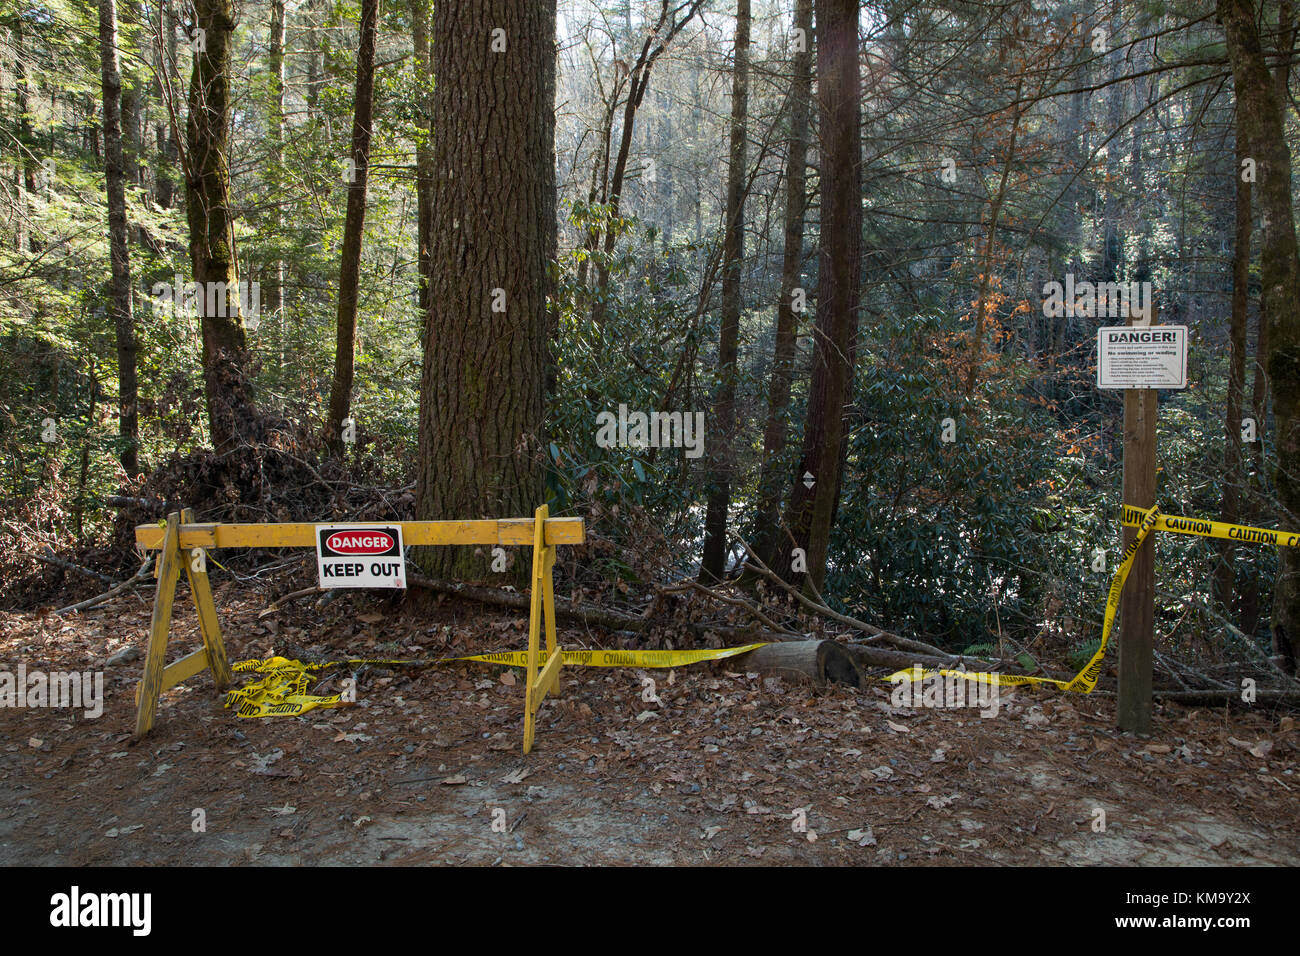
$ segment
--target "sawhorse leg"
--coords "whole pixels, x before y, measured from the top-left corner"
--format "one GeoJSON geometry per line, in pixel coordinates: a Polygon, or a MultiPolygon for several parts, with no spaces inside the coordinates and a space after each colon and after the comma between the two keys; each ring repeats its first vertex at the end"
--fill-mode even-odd
{"type": "Polygon", "coordinates": [[[535,716],[546,696],[558,688],[560,670],[562,666],[562,650],[557,646],[552,571],[555,560],[555,546],[547,546],[545,542],[545,523],[549,515],[549,507],[544,505],[536,510],[535,521],[529,640],[527,660],[524,743],[522,752],[526,755],[531,751],[535,732],[535,716]],[[543,627],[545,631],[547,660],[539,675],[539,638],[543,627]]]}
{"type": "Polygon", "coordinates": [[[217,691],[224,691],[234,681],[218,622],[204,555],[199,548],[188,554],[181,551],[179,543],[180,528],[193,522],[193,513],[186,509],[168,516],[167,528],[158,562],[158,581],[143,676],[137,688],[137,718],[135,736],[138,740],[148,733],[155,721],[161,693],[207,668],[211,668],[217,691]],[[176,587],[182,563],[185,569],[198,615],[203,647],[165,666],[168,638],[176,587]]]}
{"type": "Polygon", "coordinates": [[[137,692],[138,704],[135,738],[142,738],[152,727],[156,716],[159,696],[161,692],[168,635],[176,586],[179,575],[179,536],[180,516],[178,512],[168,516],[165,537],[157,563],[157,585],[148,646],[145,657],[143,675],[137,692]]]}

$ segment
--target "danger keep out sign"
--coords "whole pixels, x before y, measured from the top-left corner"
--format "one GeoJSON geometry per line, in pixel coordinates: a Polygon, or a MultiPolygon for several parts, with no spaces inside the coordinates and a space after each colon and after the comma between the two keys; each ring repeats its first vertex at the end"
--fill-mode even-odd
{"type": "Polygon", "coordinates": [[[1098,363],[1097,386],[1102,389],[1128,389],[1133,388],[1178,389],[1187,388],[1187,326],[1139,326],[1103,327],[1098,329],[1098,363]]]}
{"type": "Polygon", "coordinates": [[[406,588],[406,577],[401,528],[395,525],[317,525],[316,530],[319,583],[322,588],[406,588]]]}

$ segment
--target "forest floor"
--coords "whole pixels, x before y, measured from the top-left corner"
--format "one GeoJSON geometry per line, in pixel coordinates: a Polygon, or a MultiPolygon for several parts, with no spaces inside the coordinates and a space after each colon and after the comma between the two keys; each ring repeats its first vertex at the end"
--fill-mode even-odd
{"type": "MultiPolygon", "coordinates": [[[[823,689],[731,670],[726,661],[674,670],[568,669],[557,698],[543,704],[533,754],[521,756],[523,685],[511,669],[461,663],[414,670],[368,668],[358,673],[357,705],[280,719],[241,719],[222,707],[207,673],[163,695],[158,726],[142,743],[130,743],[140,659],[104,667],[107,657],[146,644],[151,592],[145,589],[80,615],[0,613],[0,659],[43,670],[104,670],[104,713],[90,720],[78,710],[0,708],[0,865],[315,864],[1046,864],[1300,865],[1300,735],[1295,718],[1280,711],[1158,707],[1153,736],[1143,740],[1114,730],[1114,698],[1022,689],[1003,692],[997,717],[981,718],[975,710],[900,709],[890,706],[889,687],[823,689]],[[658,703],[643,700],[643,676],[655,679],[658,703]]],[[[326,658],[453,656],[525,647],[525,617],[411,593],[404,604],[356,592],[327,603],[299,601],[258,619],[269,599],[257,589],[233,585],[218,590],[217,603],[232,660],[306,651],[326,658]]],[[[184,582],[179,586],[169,660],[199,645],[197,622],[184,582]]],[[[593,646],[595,635],[561,627],[561,644],[593,646]]]]}

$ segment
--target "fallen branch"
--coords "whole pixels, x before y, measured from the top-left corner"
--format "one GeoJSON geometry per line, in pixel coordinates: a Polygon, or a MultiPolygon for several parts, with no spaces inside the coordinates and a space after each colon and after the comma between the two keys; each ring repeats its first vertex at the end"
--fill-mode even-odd
{"type": "Polygon", "coordinates": [[[740,598],[722,594],[694,580],[686,579],[674,585],[664,586],[655,585],[655,590],[661,593],[671,593],[684,590],[695,590],[722,602],[742,609],[773,631],[783,633],[793,637],[803,637],[800,633],[784,627],[772,621],[756,606],[740,598]]]}
{"type": "Polygon", "coordinates": [[[109,584],[116,583],[114,578],[58,557],[47,548],[44,553],[33,555],[37,560],[47,564],[95,578],[109,584]]]}
{"type": "Polygon", "coordinates": [[[835,611],[826,605],[810,581],[807,583],[818,600],[813,600],[799,590],[794,588],[761,561],[743,538],[738,538],[749,555],[745,567],[774,582],[811,611],[868,634],[871,641],[882,641],[903,649],[955,662],[958,658],[933,645],[903,637],[863,621],[835,611]]]}
{"type": "Polygon", "coordinates": [[[155,556],[150,555],[132,577],[124,581],[107,591],[94,597],[57,610],[53,613],[61,614],[84,610],[103,603],[132,587],[149,576],[155,556]]]}
{"type": "Polygon", "coordinates": [[[284,604],[302,597],[308,596],[319,593],[326,590],[318,586],[312,586],[289,593],[275,600],[262,611],[258,614],[259,620],[274,612],[278,608],[284,604]]]}

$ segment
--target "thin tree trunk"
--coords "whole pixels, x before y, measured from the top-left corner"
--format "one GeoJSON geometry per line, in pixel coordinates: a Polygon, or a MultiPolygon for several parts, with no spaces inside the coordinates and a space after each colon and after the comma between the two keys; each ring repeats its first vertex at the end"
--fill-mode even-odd
{"type": "MultiPolygon", "coordinates": [[[[285,122],[285,39],[287,14],[285,0],[271,0],[271,13],[269,51],[271,88],[271,115],[267,121],[271,136],[271,175],[275,190],[272,200],[274,204],[272,220],[277,242],[282,241],[283,213],[279,191],[284,179],[284,153],[283,142],[285,122]]],[[[284,339],[284,301],[285,261],[277,256],[272,269],[267,298],[270,315],[276,319],[280,341],[280,362],[282,366],[285,354],[284,339]]]]}
{"type": "Polygon", "coordinates": [[[612,256],[617,238],[617,231],[612,222],[620,214],[622,190],[635,127],[636,113],[648,88],[654,63],[684,26],[695,16],[705,0],[687,0],[678,8],[671,8],[668,2],[662,2],[659,17],[654,30],[645,40],[636,62],[630,72],[619,145],[606,198],[610,208],[610,225],[604,232],[604,256],[596,265],[597,279],[591,320],[597,325],[603,324],[607,309],[607,293],[609,281],[608,258],[612,256]],[[686,12],[674,21],[673,16],[681,9],[686,12]]]}
{"type": "MultiPolygon", "coordinates": [[[[555,120],[555,0],[462,0],[433,6],[434,226],[432,230],[430,305],[425,321],[421,386],[417,515],[422,519],[530,516],[541,501],[547,307],[556,245],[555,120]]],[[[481,577],[488,565],[470,549],[431,548],[416,557],[435,578],[481,577]]]]}
{"type": "Polygon", "coordinates": [[[332,453],[341,455],[343,423],[350,413],[353,382],[361,252],[366,205],[373,107],[374,59],[376,45],[378,0],[362,0],[351,151],[352,179],[349,188],[343,241],[336,329],[335,366],[324,438],[332,453]]]}
{"type": "Polygon", "coordinates": [[[783,262],[760,478],[754,546],[761,560],[775,567],[774,551],[778,544],[778,525],[783,479],[782,461],[787,441],[788,425],[786,419],[791,391],[798,319],[794,306],[795,289],[802,286],[804,223],[807,205],[806,174],[811,105],[812,59],[812,0],[797,0],[793,27],[802,31],[806,46],[793,57],[790,114],[790,139],[787,157],[783,262]]]}
{"type": "MultiPolygon", "coordinates": [[[[1243,486],[1242,442],[1241,438],[1248,310],[1251,216],[1251,183],[1243,178],[1243,162],[1249,155],[1239,102],[1236,118],[1235,209],[1235,233],[1233,263],[1233,283],[1231,303],[1229,368],[1225,430],[1223,488],[1220,520],[1235,524],[1241,520],[1241,490],[1243,486]]],[[[1214,600],[1225,614],[1230,614],[1234,579],[1233,561],[1235,542],[1224,540],[1219,543],[1219,554],[1213,581],[1214,600]]]]}
{"type": "MultiPolygon", "coordinates": [[[[821,207],[818,301],[812,373],[801,457],[785,522],[805,554],[808,579],[820,591],[824,584],[830,532],[838,502],[844,455],[844,428],[853,386],[853,359],[860,291],[861,208],[859,103],[861,94],[858,48],[858,0],[816,0],[818,95],[820,109],[821,207]],[[804,474],[812,475],[812,488],[806,488],[804,474]]],[[[779,573],[795,576],[784,541],[779,573]]]]}
{"type": "Polygon", "coordinates": [[[130,271],[128,225],[124,186],[125,173],[120,128],[121,81],[119,65],[116,0],[99,0],[99,23],[104,125],[105,156],[111,272],[109,287],[114,322],[118,363],[119,431],[122,442],[120,461],[129,478],[138,474],[137,359],[130,271]]]}
{"type": "MultiPolygon", "coordinates": [[[[1269,321],[1267,367],[1274,400],[1274,428],[1277,462],[1275,478],[1282,519],[1291,527],[1300,522],[1300,314],[1297,242],[1292,210],[1290,151],[1285,138],[1281,104],[1275,82],[1267,67],[1256,26],[1256,7],[1250,0],[1218,0],[1217,9],[1225,31],[1239,111],[1243,114],[1248,146],[1256,164],[1263,232],[1261,247],[1262,300],[1269,321]]],[[[1279,548],[1272,623],[1274,649],[1289,671],[1295,672],[1300,641],[1300,557],[1293,548],[1279,548]]]]}
{"type": "MultiPolygon", "coordinates": [[[[169,209],[175,205],[177,191],[177,177],[180,151],[177,141],[177,132],[165,114],[163,122],[156,127],[157,148],[161,160],[156,171],[156,183],[157,201],[162,208],[169,209]]],[[[178,76],[175,21],[169,5],[163,4],[160,13],[160,26],[163,31],[164,39],[158,65],[158,97],[166,108],[168,94],[163,81],[164,71],[172,82],[178,76]]]]}
{"type": "Polygon", "coordinates": [[[741,272],[744,253],[744,197],[746,173],[749,53],[751,20],[750,0],[737,0],[733,84],[725,232],[724,238],[720,333],[718,363],[719,384],[715,397],[715,436],[710,444],[710,483],[704,527],[705,533],[700,577],[702,581],[721,580],[725,569],[731,474],[735,466],[736,386],[741,299],[741,272]]]}
{"type": "Polygon", "coordinates": [[[416,151],[418,308],[423,316],[429,307],[430,247],[433,216],[433,163],[431,118],[432,114],[432,77],[429,44],[429,0],[410,0],[410,7],[417,80],[417,102],[416,106],[418,134],[416,151]]]}
{"type": "MultiPolygon", "coordinates": [[[[991,285],[997,227],[1005,200],[1011,167],[1016,157],[1016,147],[1021,119],[1025,109],[1017,105],[1012,107],[1014,114],[1007,149],[998,189],[991,206],[989,227],[982,259],[983,263],[975,312],[975,324],[971,342],[970,363],[965,384],[966,395],[971,396],[978,378],[978,372],[983,359],[987,304],[991,285]]],[[[1019,102],[1024,82],[1018,79],[1015,90],[1015,101],[1019,102]]]]}

